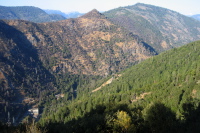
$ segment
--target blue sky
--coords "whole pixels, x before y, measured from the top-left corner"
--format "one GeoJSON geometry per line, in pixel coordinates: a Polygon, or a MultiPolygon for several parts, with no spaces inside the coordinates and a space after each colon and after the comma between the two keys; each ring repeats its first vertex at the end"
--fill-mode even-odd
{"type": "Polygon", "coordinates": [[[0,0],[0,5],[5,6],[35,6],[44,9],[48,9],[59,10],[65,12],[78,11],[84,13],[85,13],[95,8],[96,9],[100,11],[105,11],[116,8],[122,6],[134,5],[135,4],[139,2],[142,3],[154,5],[170,9],[186,15],[200,14],[200,0],[0,0]]]}

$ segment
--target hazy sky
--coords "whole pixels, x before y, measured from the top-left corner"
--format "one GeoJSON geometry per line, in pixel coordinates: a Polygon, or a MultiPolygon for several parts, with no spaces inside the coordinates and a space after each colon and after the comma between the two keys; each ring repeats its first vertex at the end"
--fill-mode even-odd
{"type": "Polygon", "coordinates": [[[164,7],[178,12],[187,15],[200,14],[200,0],[0,0],[0,5],[5,6],[35,6],[44,9],[48,9],[59,10],[65,12],[78,11],[84,13],[85,13],[95,8],[96,9],[100,11],[105,11],[122,6],[134,5],[135,4],[139,2],[142,3],[154,5],[164,7]]]}

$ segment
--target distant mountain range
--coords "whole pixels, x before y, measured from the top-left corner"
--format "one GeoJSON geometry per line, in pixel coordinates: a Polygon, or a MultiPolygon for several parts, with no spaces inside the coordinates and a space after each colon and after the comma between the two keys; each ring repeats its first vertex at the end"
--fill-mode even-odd
{"type": "Polygon", "coordinates": [[[74,11],[76,12],[65,13],[58,10],[44,10],[46,13],[51,14],[58,14],[63,16],[67,18],[76,18],[81,16],[85,13],[81,13],[74,11]]]}
{"type": "Polygon", "coordinates": [[[200,14],[195,14],[197,15],[190,16],[193,18],[200,21],[200,14]]]}
{"type": "Polygon", "coordinates": [[[0,6],[0,19],[12,19],[25,20],[39,23],[44,22],[52,22],[60,20],[62,20],[66,19],[65,17],[58,14],[50,14],[50,15],[46,13],[46,12],[39,8],[31,6],[24,6],[14,7],[10,7],[0,6]]]}
{"type": "Polygon", "coordinates": [[[137,35],[154,48],[157,52],[161,52],[172,48],[175,47],[181,46],[192,41],[194,41],[200,39],[200,25],[199,21],[192,19],[191,18],[170,10],[163,8],[155,6],[139,3],[137,4],[132,6],[122,7],[111,10],[104,13],[106,17],[107,17],[113,22],[116,24],[125,28],[129,31],[136,35],[137,35]]]}

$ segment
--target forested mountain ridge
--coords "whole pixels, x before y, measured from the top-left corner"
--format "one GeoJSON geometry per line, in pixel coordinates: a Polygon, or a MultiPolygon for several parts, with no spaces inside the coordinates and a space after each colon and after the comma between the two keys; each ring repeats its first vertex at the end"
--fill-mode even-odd
{"type": "Polygon", "coordinates": [[[53,14],[49,15],[41,9],[36,7],[30,6],[24,6],[12,7],[0,6],[0,19],[17,19],[30,21],[39,23],[44,22],[51,22],[61,20],[67,19],[61,15],[57,14],[53,14]]]}
{"type": "MultiPolygon", "coordinates": [[[[107,20],[105,16],[101,14],[96,9],[79,18],[60,21],[59,22],[43,23],[39,24],[22,20],[0,20],[0,38],[1,42],[0,57],[1,61],[0,65],[1,69],[0,74],[2,88],[1,89],[2,94],[1,97],[1,113],[7,115],[1,115],[6,122],[10,108],[13,107],[13,110],[17,110],[13,104],[19,104],[17,113],[21,109],[27,110],[27,103],[23,104],[24,99],[35,98],[35,104],[37,105],[50,95],[54,98],[54,92],[61,93],[61,89],[63,93],[70,91],[69,99],[76,95],[77,87],[81,81],[81,78],[76,78],[81,76],[84,82],[89,79],[88,76],[95,76],[106,77],[113,73],[123,70],[128,67],[152,56],[157,53],[149,46],[137,37],[107,20]],[[21,107],[22,104],[25,107],[21,107]]],[[[14,117],[16,113],[10,112],[10,116],[14,117]]]]}
{"type": "Polygon", "coordinates": [[[106,12],[104,12],[105,16],[107,17],[116,24],[126,28],[128,30],[134,34],[137,35],[142,38],[158,52],[160,53],[161,52],[172,48],[175,47],[181,46],[187,43],[198,40],[200,39],[200,22],[189,17],[180,14],[174,11],[167,9],[155,6],[139,3],[138,4],[131,6],[117,8],[106,12]]]}
{"type": "Polygon", "coordinates": [[[144,61],[142,63],[135,65],[121,73],[121,77],[115,77],[114,74],[112,83],[105,85],[99,91],[91,92],[96,88],[89,88],[90,93],[82,91],[78,92],[77,99],[71,102],[65,100],[55,101],[53,105],[45,109],[43,116],[40,121],[40,124],[47,128],[48,132],[61,132],[65,131],[74,132],[121,132],[125,131],[140,132],[184,132],[188,133],[192,132],[197,133],[200,131],[199,125],[200,119],[200,93],[199,89],[200,85],[200,53],[198,50],[200,47],[200,41],[196,41],[184,46],[167,51],[144,61]],[[119,119],[120,123],[117,122],[119,119]]]}

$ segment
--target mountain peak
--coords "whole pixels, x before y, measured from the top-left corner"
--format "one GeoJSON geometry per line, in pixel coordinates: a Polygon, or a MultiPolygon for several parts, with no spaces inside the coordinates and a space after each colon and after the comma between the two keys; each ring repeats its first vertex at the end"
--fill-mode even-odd
{"type": "Polygon", "coordinates": [[[98,11],[99,10],[94,9],[93,10],[89,12],[82,16],[84,18],[105,18],[105,16],[98,11]]]}

